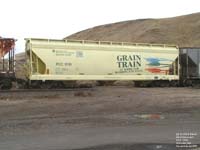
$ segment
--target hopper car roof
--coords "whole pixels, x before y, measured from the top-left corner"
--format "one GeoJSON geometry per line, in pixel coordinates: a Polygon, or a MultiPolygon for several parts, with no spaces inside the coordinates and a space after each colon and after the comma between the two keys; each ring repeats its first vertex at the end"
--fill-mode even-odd
{"type": "Polygon", "coordinates": [[[154,47],[171,48],[178,48],[178,46],[177,45],[163,44],[158,44],[142,43],[138,43],[124,42],[108,41],[102,41],[86,40],[79,40],[67,39],[63,40],[53,39],[45,39],[29,38],[24,39],[27,41],[34,42],[38,42],[36,41],[43,43],[41,42],[47,43],[45,42],[52,43],[56,42],[61,43],[69,43],[80,44],[84,44],[101,45],[105,45],[122,46],[135,46],[150,47],[154,47]]]}

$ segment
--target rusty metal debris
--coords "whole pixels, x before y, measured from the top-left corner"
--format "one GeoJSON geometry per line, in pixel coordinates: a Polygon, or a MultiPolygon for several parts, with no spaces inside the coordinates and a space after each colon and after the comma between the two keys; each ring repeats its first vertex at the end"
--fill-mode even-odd
{"type": "Polygon", "coordinates": [[[8,52],[14,48],[15,44],[15,39],[9,38],[4,38],[0,37],[0,58],[4,57],[8,52]]]}

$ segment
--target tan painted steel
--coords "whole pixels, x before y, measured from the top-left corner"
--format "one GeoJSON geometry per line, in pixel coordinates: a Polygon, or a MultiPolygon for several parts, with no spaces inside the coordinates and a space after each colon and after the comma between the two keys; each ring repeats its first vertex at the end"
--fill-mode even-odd
{"type": "Polygon", "coordinates": [[[179,80],[178,61],[179,50],[177,46],[161,44],[132,43],[119,42],[99,41],[90,41],[68,40],[32,39],[26,39],[26,53],[28,57],[29,62],[29,72],[28,70],[30,80],[161,80],[179,80]]]}

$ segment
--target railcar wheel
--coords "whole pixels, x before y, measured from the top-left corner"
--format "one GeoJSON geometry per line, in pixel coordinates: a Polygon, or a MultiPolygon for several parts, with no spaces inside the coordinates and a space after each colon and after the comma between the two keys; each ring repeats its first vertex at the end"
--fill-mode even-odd
{"type": "Polygon", "coordinates": [[[183,85],[187,87],[190,86],[191,88],[192,84],[192,80],[187,79],[183,81],[183,85]]]}
{"type": "Polygon", "coordinates": [[[112,81],[97,81],[98,85],[101,86],[106,86],[113,85],[115,81],[111,80],[112,81]]]}
{"type": "Polygon", "coordinates": [[[141,87],[141,82],[139,81],[134,81],[134,86],[137,87],[141,87]]]}
{"type": "Polygon", "coordinates": [[[160,82],[156,80],[157,81],[152,81],[152,87],[160,87],[160,82]]]}
{"type": "Polygon", "coordinates": [[[4,79],[0,81],[0,89],[5,90],[11,89],[12,87],[12,81],[9,79],[4,79]]]}
{"type": "Polygon", "coordinates": [[[51,89],[52,87],[52,83],[49,81],[44,81],[46,82],[41,82],[40,87],[42,89],[51,89]]]}
{"type": "Polygon", "coordinates": [[[193,80],[192,83],[192,87],[196,88],[200,88],[200,81],[198,80],[193,80]]]}
{"type": "Polygon", "coordinates": [[[180,86],[179,82],[177,81],[173,81],[175,80],[171,81],[170,82],[170,87],[176,87],[180,86]]]}
{"type": "Polygon", "coordinates": [[[50,88],[52,89],[56,89],[59,88],[57,89],[64,88],[65,87],[63,82],[61,81],[53,81],[51,82],[50,83],[50,88]]]}
{"type": "Polygon", "coordinates": [[[161,85],[159,86],[164,87],[169,87],[170,85],[169,81],[161,81],[160,83],[161,85]]]}
{"type": "Polygon", "coordinates": [[[152,81],[134,81],[135,88],[136,87],[152,87],[152,81]]]}
{"type": "Polygon", "coordinates": [[[77,87],[77,81],[73,80],[69,81],[65,81],[61,82],[63,83],[64,88],[73,88],[77,87]]]}
{"type": "Polygon", "coordinates": [[[38,88],[36,89],[41,88],[41,81],[33,80],[35,81],[29,81],[28,86],[31,90],[32,89],[36,88],[38,88]]]}

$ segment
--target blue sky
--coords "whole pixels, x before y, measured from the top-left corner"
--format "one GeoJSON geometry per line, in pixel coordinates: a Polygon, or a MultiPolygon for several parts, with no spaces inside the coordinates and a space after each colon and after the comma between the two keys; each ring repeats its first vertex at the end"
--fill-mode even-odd
{"type": "Polygon", "coordinates": [[[84,29],[90,28],[99,25],[121,21],[138,19],[143,18],[161,18],[170,17],[193,13],[200,12],[200,1],[196,0],[166,0],[164,1],[158,0],[94,0],[1,0],[1,7],[0,12],[1,16],[0,31],[0,36],[7,37],[13,37],[17,39],[16,48],[17,52],[24,52],[24,38],[48,38],[61,39],[69,35],[84,29]]]}

